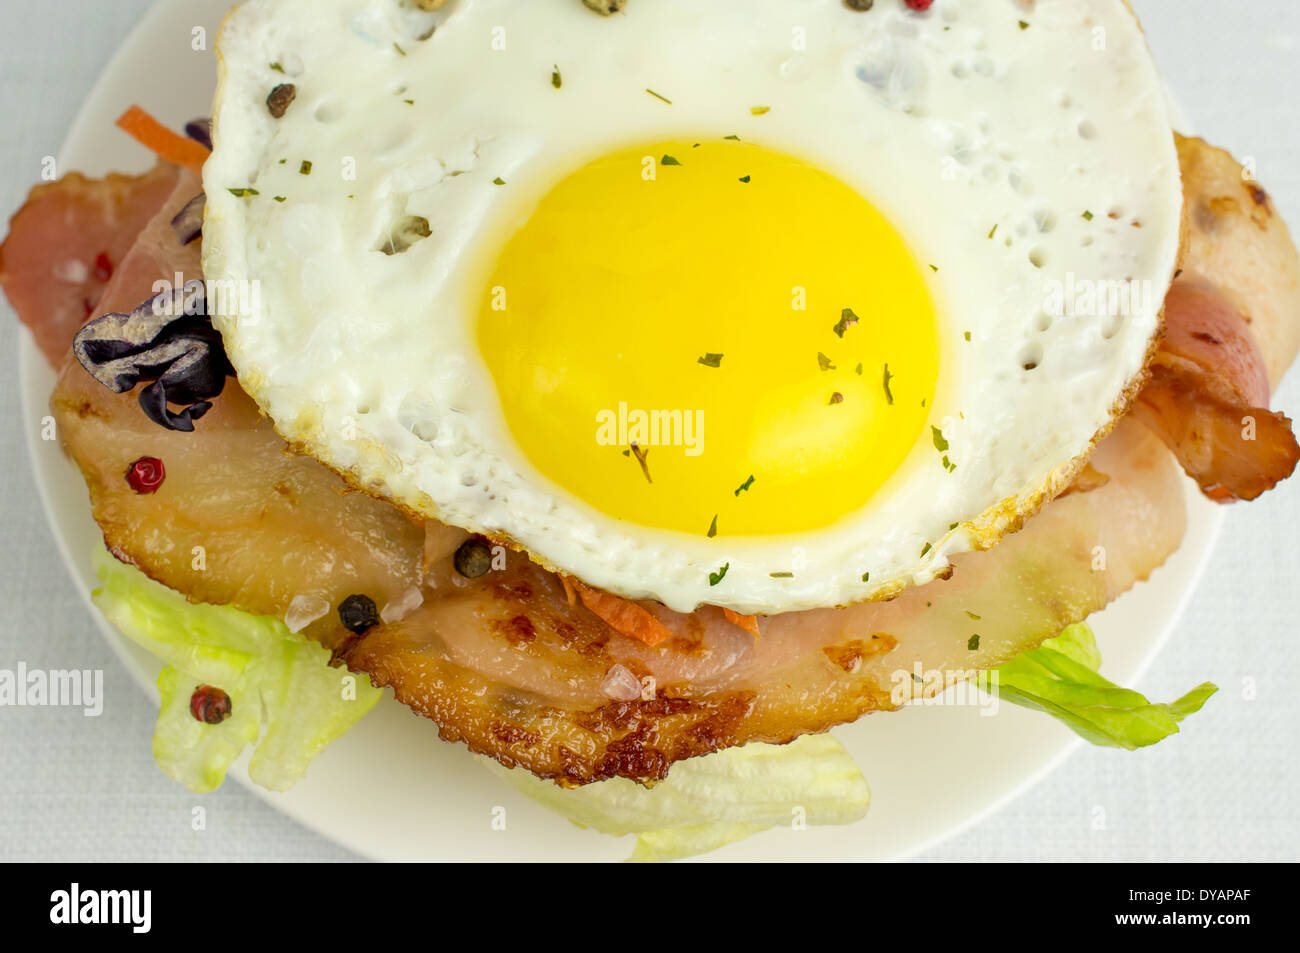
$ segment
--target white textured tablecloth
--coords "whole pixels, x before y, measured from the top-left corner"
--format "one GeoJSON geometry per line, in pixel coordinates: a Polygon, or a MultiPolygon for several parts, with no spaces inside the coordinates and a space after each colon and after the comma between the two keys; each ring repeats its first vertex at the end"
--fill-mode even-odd
{"type": "MultiPolygon", "coordinates": [[[[1182,735],[1142,753],[1083,748],[1038,786],[981,823],[921,857],[927,860],[1300,860],[1299,692],[1292,679],[1300,675],[1300,477],[1252,504],[1235,506],[1209,571],[1176,634],[1138,688],[1160,701],[1209,678],[1224,689],[1182,735]],[[1105,812],[1105,829],[1094,829],[1098,807],[1105,812]]],[[[155,712],[94,628],[64,569],[44,520],[24,450],[13,354],[19,331],[7,308],[0,308],[0,431],[3,435],[0,573],[0,667],[103,668],[107,709],[98,719],[60,708],[0,708],[0,860],[347,860],[353,855],[287,819],[233,783],[204,798],[209,826],[201,835],[189,829],[195,797],[157,772],[149,744],[155,712]]],[[[1257,160],[1259,177],[1286,218],[1300,230],[1300,4],[1290,0],[1134,0],[1166,79],[1204,137],[1257,160]]],[[[41,157],[56,153],[80,103],[149,0],[3,0],[0,42],[0,213],[10,214],[39,176],[41,157]]],[[[1274,404],[1300,416],[1300,373],[1281,387],[1274,404]]]]}

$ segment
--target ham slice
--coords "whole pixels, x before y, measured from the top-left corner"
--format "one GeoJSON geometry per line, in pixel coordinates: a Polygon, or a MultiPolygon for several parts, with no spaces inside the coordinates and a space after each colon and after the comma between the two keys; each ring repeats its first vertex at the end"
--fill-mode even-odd
{"type": "MultiPolygon", "coordinates": [[[[0,287],[21,319],[31,330],[38,346],[52,366],[59,367],[68,351],[76,330],[97,311],[100,298],[140,233],[177,186],[180,170],[170,164],[160,163],[143,176],[112,174],[103,179],[90,179],[76,173],[32,189],[24,206],[12,217],[8,236],[0,248],[0,287]]],[[[196,178],[189,177],[190,196],[200,191],[196,178]]]]}

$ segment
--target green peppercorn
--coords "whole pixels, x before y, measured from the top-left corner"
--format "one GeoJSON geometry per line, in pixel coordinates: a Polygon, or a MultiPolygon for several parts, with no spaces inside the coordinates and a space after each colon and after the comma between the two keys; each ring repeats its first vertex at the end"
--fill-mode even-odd
{"type": "Polygon", "coordinates": [[[492,557],[491,547],[486,540],[481,537],[473,537],[462,544],[456,551],[453,558],[453,564],[456,571],[465,578],[479,578],[485,574],[491,569],[492,557]]]}
{"type": "Polygon", "coordinates": [[[608,16],[620,12],[625,8],[627,0],[583,0],[584,5],[595,12],[603,16],[608,16]]]}

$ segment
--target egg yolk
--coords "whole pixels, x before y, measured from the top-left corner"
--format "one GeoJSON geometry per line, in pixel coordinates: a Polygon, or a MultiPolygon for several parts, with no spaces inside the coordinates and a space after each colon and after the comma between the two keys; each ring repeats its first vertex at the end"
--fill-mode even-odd
{"type": "Polygon", "coordinates": [[[939,371],[937,318],[926,275],[896,230],[866,199],[834,177],[796,158],[734,139],[664,142],[603,156],[569,175],[552,189],[504,246],[482,296],[476,336],[514,440],[535,467],[561,488],[611,517],[639,525],[713,536],[794,534],[827,526],[863,507],[904,460],[925,426],[939,371]]]}

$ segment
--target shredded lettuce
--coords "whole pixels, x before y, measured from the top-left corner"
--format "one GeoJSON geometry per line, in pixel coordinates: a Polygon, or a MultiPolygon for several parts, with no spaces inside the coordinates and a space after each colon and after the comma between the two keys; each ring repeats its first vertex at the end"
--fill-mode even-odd
{"type": "Polygon", "coordinates": [[[778,825],[836,825],[853,823],[866,815],[871,795],[864,776],[842,745],[829,734],[805,735],[784,746],[754,743],[675,763],[665,780],[648,789],[621,777],[566,790],[520,769],[506,769],[488,758],[479,758],[491,771],[521,792],[580,827],[612,835],[638,834],[630,861],[647,862],[673,860],[707,852],[778,825]]]}
{"type": "Polygon", "coordinates": [[[1152,745],[1179,731],[1178,722],[1199,710],[1218,687],[1206,681],[1170,704],[1151,703],[1143,694],[1113,684],[1098,673],[1101,660],[1092,631],[1086,624],[1075,624],[1035,649],[1024,652],[995,670],[989,685],[1002,699],[1027,708],[1048,713],[1092,744],[1131,749],[1152,745]]]}
{"type": "Polygon", "coordinates": [[[249,777],[267,789],[285,791],[303,776],[313,757],[343,734],[376,704],[383,693],[345,670],[330,667],[328,650],[290,631],[280,619],[249,614],[229,607],[194,603],[99,549],[94,555],[94,568],[102,586],[94,596],[97,605],[122,633],[167,663],[158,678],[161,705],[153,740],[153,752],[161,771],[196,792],[211,791],[221,784],[230,765],[250,743],[255,745],[249,764],[249,777]],[[190,696],[201,683],[220,688],[231,697],[231,716],[211,726],[195,719],[190,710],[190,696]]]}

